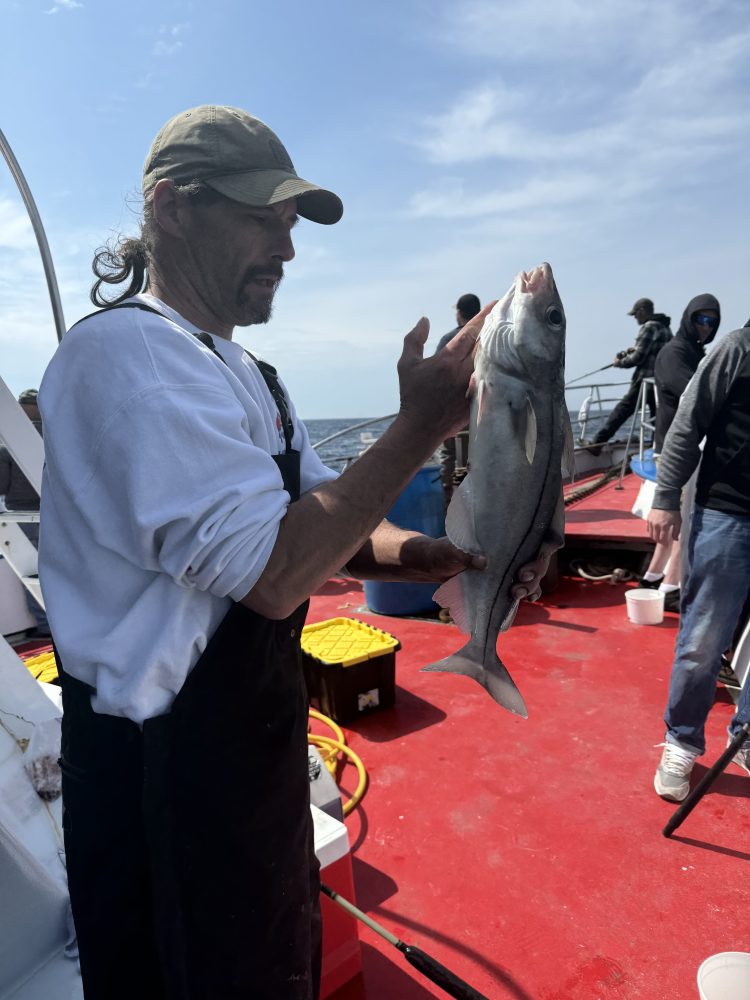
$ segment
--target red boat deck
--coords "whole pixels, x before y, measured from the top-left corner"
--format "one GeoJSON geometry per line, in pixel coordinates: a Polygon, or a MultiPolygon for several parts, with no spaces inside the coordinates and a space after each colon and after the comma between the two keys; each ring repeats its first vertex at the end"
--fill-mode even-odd
{"type": "MultiPolygon", "coordinates": [[[[390,618],[364,612],[362,592],[355,581],[332,580],[313,598],[309,622],[348,614],[398,636],[396,706],[367,716],[346,734],[368,769],[370,786],[361,806],[348,817],[358,905],[408,943],[419,945],[491,1000],[672,1000],[697,997],[696,972],[704,958],[723,950],[750,950],[744,865],[748,862],[750,780],[732,764],[670,841],[660,832],[675,807],[657,797],[651,784],[663,737],[662,720],[678,618],[667,613],[661,626],[637,626],[627,622],[623,586],[563,577],[557,590],[538,605],[521,607],[514,627],[500,638],[499,651],[526,699],[530,717],[524,721],[497,707],[481,688],[466,678],[420,672],[420,667],[460,647],[458,630],[435,621],[390,618]]],[[[366,928],[360,928],[365,973],[336,995],[336,1000],[417,1000],[446,995],[410,967],[397,951],[366,928]]],[[[709,765],[720,754],[733,707],[727,692],[720,687],[707,729],[709,765]]],[[[598,493],[590,510],[609,510],[607,498],[598,493]]],[[[348,774],[343,783],[351,792],[355,779],[348,774]]]]}
{"type": "MultiPolygon", "coordinates": [[[[605,542],[608,547],[626,544],[631,548],[650,548],[644,521],[630,512],[637,497],[641,482],[635,475],[627,475],[621,484],[615,479],[606,484],[595,492],[566,505],[566,541],[570,544],[605,542]]],[[[588,480],[574,483],[568,490],[585,487],[588,480]]]]}

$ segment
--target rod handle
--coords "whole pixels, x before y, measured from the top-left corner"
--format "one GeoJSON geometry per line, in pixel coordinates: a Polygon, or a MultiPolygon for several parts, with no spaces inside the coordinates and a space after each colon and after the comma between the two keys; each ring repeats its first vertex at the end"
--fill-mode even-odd
{"type": "Polygon", "coordinates": [[[410,964],[448,994],[456,1000],[488,1000],[488,998],[474,989],[444,966],[418,947],[401,943],[399,947],[410,964]]]}
{"type": "Polygon", "coordinates": [[[719,774],[723,772],[737,752],[743,745],[750,735],[750,724],[745,724],[739,731],[719,758],[701,779],[685,800],[674,813],[663,829],[662,833],[667,839],[676,830],[704,796],[719,774]]]}

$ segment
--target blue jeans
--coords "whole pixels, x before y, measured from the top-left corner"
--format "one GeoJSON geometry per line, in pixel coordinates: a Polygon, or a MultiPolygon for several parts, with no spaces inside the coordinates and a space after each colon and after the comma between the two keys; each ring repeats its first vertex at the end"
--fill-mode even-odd
{"type": "MultiPolygon", "coordinates": [[[[671,676],[665,722],[667,726],[666,740],[700,754],[705,752],[704,725],[715,699],[716,680],[721,666],[720,656],[731,645],[743,606],[750,590],[750,516],[730,514],[696,506],[693,516],[689,547],[690,571],[681,598],[680,624],[671,676]]],[[[737,711],[728,727],[732,736],[750,719],[750,683],[746,683],[741,692],[737,711]]]]}

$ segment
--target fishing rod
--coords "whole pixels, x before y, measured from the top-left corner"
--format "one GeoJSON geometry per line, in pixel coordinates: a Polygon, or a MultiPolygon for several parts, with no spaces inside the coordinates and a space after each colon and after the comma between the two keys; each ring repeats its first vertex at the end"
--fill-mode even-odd
{"type": "Polygon", "coordinates": [[[684,801],[675,812],[663,829],[663,836],[668,838],[675,831],[703,797],[716,779],[725,769],[738,751],[750,736],[750,722],[741,728],[715,763],[706,773],[684,801]]]}
{"type": "Polygon", "coordinates": [[[347,912],[363,923],[400,951],[411,965],[456,1000],[488,1000],[488,998],[474,989],[431,956],[415,946],[407,944],[391,933],[327,885],[321,883],[321,891],[347,912]]]}
{"type": "Polygon", "coordinates": [[[575,382],[577,382],[604,371],[614,366],[614,363],[611,363],[600,368],[580,376],[571,380],[570,382],[566,384],[565,388],[567,388],[575,382]]]}

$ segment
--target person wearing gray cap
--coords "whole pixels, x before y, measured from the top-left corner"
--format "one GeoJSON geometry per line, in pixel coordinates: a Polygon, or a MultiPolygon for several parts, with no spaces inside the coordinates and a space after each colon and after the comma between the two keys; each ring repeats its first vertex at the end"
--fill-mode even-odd
{"type": "MultiPolygon", "coordinates": [[[[234,107],[203,106],[178,114],[158,133],[144,165],[141,237],[121,240],[95,257],[93,303],[105,307],[67,332],[44,377],[39,397],[47,434],[40,569],[58,658],[64,701],[62,761],[67,868],[86,999],[252,997],[258,1000],[309,1000],[318,996],[320,972],[319,881],[309,806],[306,693],[300,665],[300,638],[309,596],[345,564],[359,576],[443,580],[484,560],[455,549],[448,541],[402,531],[382,521],[397,496],[439,444],[466,423],[473,348],[484,314],[468,324],[437,357],[422,357],[429,326],[424,318],[406,335],[399,365],[401,411],[380,440],[340,477],[322,465],[275,369],[232,340],[233,328],[267,322],[285,266],[295,257],[291,231],[299,217],[327,225],[342,218],[339,196],[300,177],[279,138],[260,120],[234,107]]],[[[549,557],[547,550],[521,571],[516,596],[535,595],[549,557]]]]}
{"type": "MultiPolygon", "coordinates": [[[[655,313],[652,300],[640,297],[627,314],[634,317],[640,328],[634,346],[619,352],[612,363],[615,368],[633,368],[634,370],[628,390],[612,411],[605,423],[595,436],[589,450],[591,454],[598,455],[602,444],[610,439],[619,428],[635,411],[644,378],[653,377],[656,358],[660,350],[671,340],[670,317],[660,313],[655,313]]],[[[655,400],[653,387],[649,386],[647,392],[647,402],[652,422],[655,417],[655,400]]]]}

